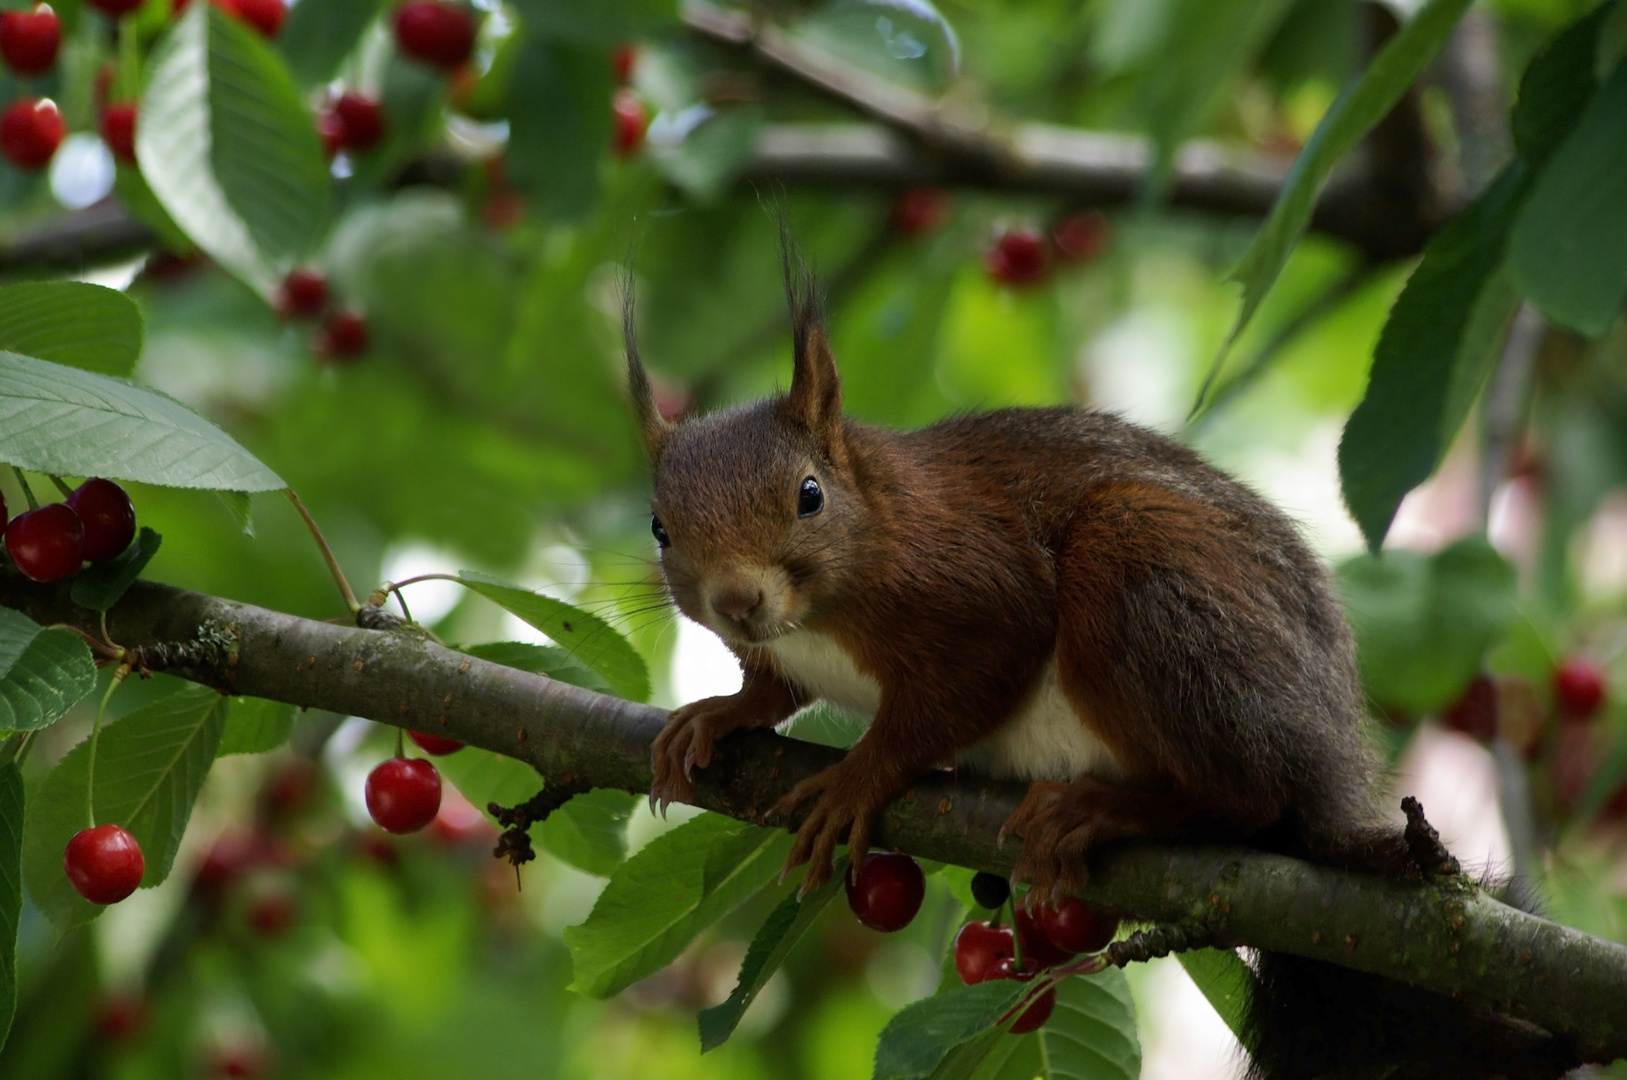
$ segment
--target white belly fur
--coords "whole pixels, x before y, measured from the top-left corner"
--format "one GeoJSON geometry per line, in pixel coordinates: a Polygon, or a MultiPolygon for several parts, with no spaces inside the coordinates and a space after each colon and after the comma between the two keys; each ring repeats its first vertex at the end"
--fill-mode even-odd
{"type": "MultiPolygon", "coordinates": [[[[1008,723],[992,737],[960,755],[956,763],[996,778],[1069,780],[1086,773],[1113,778],[1122,775],[1120,764],[1075,711],[1059,685],[1054,659],[1047,662],[1027,699],[1008,723]]],[[[809,631],[795,631],[765,643],[792,682],[819,698],[862,715],[868,723],[879,709],[881,689],[877,679],[859,671],[847,653],[829,636],[809,631]]]]}

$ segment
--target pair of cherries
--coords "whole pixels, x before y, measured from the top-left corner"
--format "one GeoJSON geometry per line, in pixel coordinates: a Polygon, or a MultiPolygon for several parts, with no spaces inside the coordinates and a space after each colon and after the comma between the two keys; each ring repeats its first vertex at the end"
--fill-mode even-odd
{"type": "MultiPolygon", "coordinates": [[[[62,501],[22,513],[5,524],[4,537],[7,552],[18,569],[31,580],[47,583],[63,580],[76,574],[84,561],[101,562],[115,557],[127,549],[135,535],[136,523],[133,505],[124,489],[110,480],[89,478],[62,501]]],[[[5,504],[0,498],[0,519],[5,518],[5,504]]]]}

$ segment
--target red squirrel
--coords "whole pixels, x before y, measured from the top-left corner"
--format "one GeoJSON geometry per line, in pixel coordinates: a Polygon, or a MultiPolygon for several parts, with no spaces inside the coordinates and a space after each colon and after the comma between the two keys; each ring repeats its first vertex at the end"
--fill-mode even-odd
{"type": "MultiPolygon", "coordinates": [[[[674,710],[653,748],[652,801],[687,801],[718,740],[740,729],[774,726],[819,699],[874,717],[840,762],[797,784],[775,810],[810,806],[786,865],[808,864],[806,882],[827,880],[840,841],[862,862],[878,811],[924,773],[950,763],[1031,784],[1005,829],[1023,840],[1014,875],[1047,896],[1082,888],[1095,845],[1126,839],[1247,841],[1332,866],[1406,874],[1403,834],[1375,810],[1375,758],[1361,730],[1366,716],[1350,632],[1326,574],[1287,516],[1181,444],[1111,415],[1075,408],[1015,408],[955,417],[917,431],[895,432],[845,417],[816,284],[788,252],[785,275],[793,322],[794,372],[789,392],[749,405],[671,423],[660,414],[633,333],[630,294],[625,322],[630,395],[654,475],[652,527],[670,593],[681,612],[716,632],[742,663],[741,691],[674,710]]],[[[1306,1078],[1360,1061],[1363,1052],[1311,1036],[1317,1021],[1340,1022],[1350,991],[1362,996],[1381,981],[1289,956],[1262,961],[1251,1045],[1258,1075],[1306,1078]],[[1324,999],[1331,1017],[1309,1016],[1324,999]]]]}

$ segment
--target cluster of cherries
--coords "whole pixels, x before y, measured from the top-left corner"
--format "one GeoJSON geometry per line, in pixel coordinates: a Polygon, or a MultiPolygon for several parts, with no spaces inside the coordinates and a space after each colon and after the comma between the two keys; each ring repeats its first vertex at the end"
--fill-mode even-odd
{"type": "MultiPolygon", "coordinates": [[[[952,950],[957,973],[966,986],[1002,978],[1028,983],[1046,969],[1065,963],[1078,954],[1100,951],[1113,939],[1119,922],[1080,899],[1070,897],[1058,903],[1014,903],[1007,880],[981,871],[972,878],[972,893],[978,905],[994,912],[994,919],[970,921],[960,928],[952,950]],[[1013,922],[1002,925],[999,914],[1011,903],[1013,922]]],[[[908,926],[920,909],[925,893],[925,878],[916,860],[903,853],[872,853],[847,882],[848,905],[862,924],[886,933],[908,926]]],[[[1055,1006],[1056,994],[1053,986],[1027,1003],[1009,1029],[1014,1035],[1030,1032],[1045,1024],[1055,1006]]]]}
{"type": "Polygon", "coordinates": [[[84,562],[100,563],[123,553],[135,535],[135,511],[126,491],[116,483],[100,478],[90,478],[66,496],[65,501],[31,509],[6,521],[6,505],[0,497],[0,521],[5,521],[4,536],[6,550],[17,569],[32,580],[46,583],[60,581],[77,574],[84,562]]]}
{"type": "MultiPolygon", "coordinates": [[[[985,269],[992,279],[1003,285],[1015,287],[1034,285],[1045,279],[1054,265],[1094,260],[1108,247],[1111,226],[1099,211],[1081,211],[1067,214],[1046,231],[1030,225],[1009,226],[994,232],[984,256],[985,269]]],[[[911,239],[937,230],[949,216],[950,195],[939,187],[914,187],[901,192],[894,201],[889,219],[894,232],[911,239]]]]}
{"type": "Polygon", "coordinates": [[[363,314],[341,307],[331,305],[330,289],[326,277],[319,272],[308,268],[297,268],[287,274],[280,285],[275,301],[277,311],[283,318],[293,320],[320,320],[321,327],[314,341],[314,350],[321,359],[338,362],[353,360],[365,353],[370,345],[369,323],[363,314]]]}

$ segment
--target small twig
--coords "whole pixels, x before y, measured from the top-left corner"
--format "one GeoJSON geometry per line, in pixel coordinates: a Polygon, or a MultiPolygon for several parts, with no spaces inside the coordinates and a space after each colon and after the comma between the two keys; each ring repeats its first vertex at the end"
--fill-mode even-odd
{"type": "Polygon", "coordinates": [[[1457,875],[1461,873],[1460,863],[1444,846],[1436,829],[1428,823],[1420,802],[1416,797],[1408,796],[1402,800],[1402,809],[1407,819],[1404,835],[1405,841],[1416,863],[1426,878],[1457,875]]]}
{"type": "Polygon", "coordinates": [[[359,611],[362,606],[356,597],[342,571],[335,556],[320,529],[296,493],[292,488],[285,488],[284,492],[304,521],[318,546],[348,609],[353,613],[359,611]]]}
{"type": "Polygon", "coordinates": [[[503,807],[495,802],[489,803],[487,809],[504,828],[493,851],[494,857],[507,859],[515,868],[518,887],[520,866],[535,859],[535,853],[528,830],[530,826],[545,821],[549,815],[577,795],[591,790],[592,785],[567,776],[560,781],[547,786],[525,803],[512,808],[503,807]]]}

